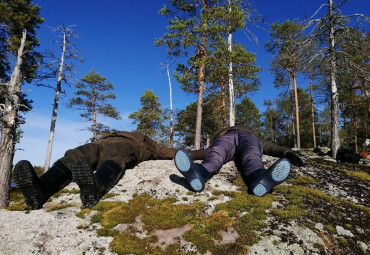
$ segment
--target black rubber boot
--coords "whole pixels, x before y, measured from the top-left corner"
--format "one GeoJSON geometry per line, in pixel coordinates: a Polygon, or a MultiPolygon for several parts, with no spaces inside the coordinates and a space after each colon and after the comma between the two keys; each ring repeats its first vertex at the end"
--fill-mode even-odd
{"type": "Polygon", "coordinates": [[[246,177],[243,178],[249,189],[249,193],[253,194],[253,195],[261,197],[270,192],[271,192],[274,187],[285,181],[288,177],[290,173],[291,169],[291,165],[288,159],[282,158],[277,161],[270,167],[267,169],[260,169],[253,172],[246,177]]]}
{"type": "Polygon", "coordinates": [[[73,164],[72,169],[73,179],[78,185],[80,189],[80,195],[82,203],[84,207],[91,207],[98,203],[101,197],[107,193],[118,181],[122,176],[124,172],[118,164],[112,161],[105,161],[99,169],[94,173],[92,168],[84,157],[76,160],[73,164]]]}
{"type": "Polygon", "coordinates": [[[32,209],[37,209],[41,208],[46,201],[50,197],[58,191],[63,188],[71,182],[72,178],[71,172],[65,165],[58,161],[47,171],[43,175],[39,177],[36,174],[33,167],[29,161],[23,160],[17,163],[14,169],[13,173],[15,181],[17,185],[21,190],[24,195],[26,204],[32,207],[32,209]]]}
{"type": "Polygon", "coordinates": [[[175,164],[180,173],[184,176],[188,183],[191,187],[193,191],[198,192],[199,192],[203,191],[205,187],[205,183],[211,178],[211,174],[200,164],[197,164],[193,162],[193,160],[187,151],[183,149],[179,149],[176,153],[174,158],[175,164]]]}

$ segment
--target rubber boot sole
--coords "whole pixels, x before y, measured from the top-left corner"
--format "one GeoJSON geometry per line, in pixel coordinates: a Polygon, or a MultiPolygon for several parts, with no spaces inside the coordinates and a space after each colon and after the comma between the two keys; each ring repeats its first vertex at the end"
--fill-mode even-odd
{"type": "Polygon", "coordinates": [[[205,186],[205,182],[202,176],[196,172],[196,166],[193,162],[192,158],[190,156],[185,150],[181,149],[179,149],[176,153],[174,158],[175,164],[179,172],[184,176],[188,183],[195,192],[199,192],[203,190],[205,186]]]}
{"type": "Polygon", "coordinates": [[[13,176],[17,185],[20,189],[23,194],[25,199],[25,203],[33,209],[38,209],[42,207],[45,201],[44,200],[41,189],[38,182],[38,177],[34,171],[33,167],[28,161],[22,160],[16,164],[14,169],[13,176]]]}
{"type": "Polygon", "coordinates": [[[291,169],[291,165],[289,161],[289,160],[282,158],[276,162],[268,169],[267,170],[265,175],[254,183],[252,185],[252,193],[253,195],[261,197],[268,193],[276,186],[285,181],[288,177],[290,173],[291,169]]]}
{"type": "Polygon", "coordinates": [[[73,164],[72,169],[73,180],[76,182],[80,189],[80,196],[82,203],[84,207],[91,207],[95,205],[99,202],[99,188],[96,182],[94,174],[91,168],[84,158],[76,160],[73,164]]]}

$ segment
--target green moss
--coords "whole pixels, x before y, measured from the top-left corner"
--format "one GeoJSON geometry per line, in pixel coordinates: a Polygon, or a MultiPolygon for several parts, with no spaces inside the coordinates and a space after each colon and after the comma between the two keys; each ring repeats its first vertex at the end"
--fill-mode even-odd
{"type": "Polygon", "coordinates": [[[254,208],[259,208],[266,209],[271,207],[274,197],[270,194],[263,197],[257,197],[243,192],[225,191],[214,191],[213,195],[223,194],[232,198],[231,201],[224,203],[216,205],[215,210],[216,211],[220,210],[224,210],[228,211],[231,216],[237,216],[242,212],[246,212],[250,211],[254,208]]]}
{"type": "Polygon", "coordinates": [[[310,177],[302,175],[299,175],[289,179],[288,180],[287,182],[292,184],[299,185],[313,185],[317,184],[317,181],[314,179],[310,177]]]}
{"type": "Polygon", "coordinates": [[[314,248],[318,249],[320,253],[325,253],[326,249],[324,245],[320,243],[314,243],[313,246],[314,248]]]}
{"type": "Polygon", "coordinates": [[[195,193],[191,191],[189,191],[185,193],[187,194],[185,195],[193,195],[195,193]]]}
{"type": "Polygon", "coordinates": [[[97,229],[97,231],[96,231],[99,237],[100,236],[109,236],[113,237],[119,234],[119,231],[117,230],[106,228],[99,228],[101,229],[97,229]]]}
{"type": "Polygon", "coordinates": [[[23,204],[25,202],[23,194],[20,190],[21,189],[16,188],[12,188],[10,191],[10,195],[9,200],[11,204],[23,204]]]}
{"type": "Polygon", "coordinates": [[[335,228],[331,225],[329,224],[328,224],[324,226],[324,230],[331,234],[335,234],[336,232],[335,228]]]}
{"type": "Polygon", "coordinates": [[[57,198],[65,194],[79,194],[80,192],[80,190],[78,189],[74,189],[75,188],[71,189],[63,189],[59,191],[52,196],[55,198],[57,198]]]}
{"type": "Polygon", "coordinates": [[[339,244],[344,247],[347,247],[348,246],[348,242],[347,239],[343,238],[345,237],[340,237],[339,240],[339,244]]]}
{"type": "Polygon", "coordinates": [[[190,199],[187,197],[182,197],[183,202],[184,201],[188,201],[190,199]]]}
{"type": "Polygon", "coordinates": [[[307,211],[295,205],[289,205],[282,209],[274,209],[272,210],[272,214],[276,215],[283,219],[283,220],[287,220],[298,219],[302,217],[303,216],[307,215],[307,211]]]}
{"type": "Polygon", "coordinates": [[[195,202],[189,205],[185,204],[180,204],[176,205],[169,202],[167,202],[148,208],[141,218],[142,222],[145,224],[145,228],[149,231],[156,229],[167,229],[180,227],[196,222],[202,211],[204,207],[204,203],[195,202]],[[161,219],[160,221],[157,219],[161,219]]]}
{"type": "Polygon", "coordinates": [[[159,250],[155,248],[153,248],[150,244],[155,242],[156,241],[151,238],[145,238],[141,239],[131,234],[124,233],[117,235],[110,244],[110,247],[112,251],[118,254],[135,254],[139,255],[144,254],[152,254],[156,251],[159,252],[159,250]]]}
{"type": "Polygon", "coordinates": [[[370,176],[367,172],[359,171],[351,171],[345,170],[344,172],[349,176],[357,178],[362,180],[369,181],[370,181],[370,176]]]}
{"type": "Polygon", "coordinates": [[[90,213],[92,210],[88,208],[86,208],[80,211],[81,212],[76,213],[76,216],[83,219],[86,217],[86,214],[90,213]]]}
{"type": "Polygon", "coordinates": [[[279,241],[277,240],[273,240],[272,244],[273,242],[273,245],[277,246],[279,243],[279,241]]]}
{"type": "Polygon", "coordinates": [[[15,204],[11,205],[8,205],[10,206],[6,207],[7,210],[12,211],[26,211],[31,209],[31,207],[25,204],[15,204]]]}
{"type": "Polygon", "coordinates": [[[104,195],[104,196],[100,199],[103,200],[119,195],[116,193],[108,193],[104,195]]]}
{"type": "Polygon", "coordinates": [[[49,209],[48,211],[54,211],[63,209],[73,206],[70,204],[52,204],[49,209]]]}

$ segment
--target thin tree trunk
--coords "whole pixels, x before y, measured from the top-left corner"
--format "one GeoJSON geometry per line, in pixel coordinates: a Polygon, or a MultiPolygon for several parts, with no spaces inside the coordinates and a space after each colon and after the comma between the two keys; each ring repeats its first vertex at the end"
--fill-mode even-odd
{"type": "Polygon", "coordinates": [[[340,146],[339,133],[339,101],[338,97],[336,81],[336,77],[337,69],[335,59],[335,34],[334,36],[335,30],[334,26],[333,7],[333,0],[329,0],[329,16],[330,32],[329,36],[330,42],[329,50],[330,58],[330,69],[331,91],[331,145],[332,155],[335,159],[338,150],[340,146]]]}
{"type": "Polygon", "coordinates": [[[62,53],[59,65],[58,75],[57,82],[56,90],[52,114],[51,123],[48,142],[47,150],[44,168],[44,172],[48,170],[50,166],[50,162],[51,156],[54,137],[56,121],[57,119],[57,114],[59,102],[59,98],[61,91],[61,84],[63,76],[64,59],[65,55],[66,47],[66,35],[64,31],[63,34],[63,42],[62,53]]]}
{"type": "Polygon", "coordinates": [[[297,148],[297,139],[295,127],[297,125],[295,125],[294,108],[293,97],[292,99],[293,94],[292,77],[290,73],[289,74],[289,83],[290,95],[290,99],[292,102],[292,109],[291,113],[292,123],[292,132],[294,143],[294,147],[297,148]]]}
{"type": "MultiPolygon", "coordinates": [[[[229,87],[229,99],[230,103],[229,108],[229,124],[230,126],[234,126],[235,124],[235,97],[233,79],[233,64],[231,60],[229,63],[228,69],[229,87]]],[[[228,50],[231,56],[232,50],[232,38],[231,27],[230,25],[229,30],[230,30],[228,36],[228,50]]],[[[229,12],[230,14],[231,10],[231,0],[228,0],[229,12]]]]}
{"type": "Polygon", "coordinates": [[[312,128],[313,142],[313,147],[316,148],[317,146],[316,141],[315,124],[315,115],[314,108],[313,91],[313,87],[311,74],[309,74],[310,86],[310,90],[311,108],[311,115],[312,121],[311,119],[312,124],[312,128]]]}
{"type": "MultiPolygon", "coordinates": [[[[206,50],[206,32],[207,24],[205,20],[203,24],[202,23],[203,29],[201,43],[199,51],[200,55],[201,61],[199,72],[198,81],[199,85],[198,86],[197,109],[196,123],[195,130],[195,135],[194,148],[195,150],[199,150],[201,146],[200,147],[201,141],[201,137],[202,115],[202,108],[203,100],[204,86],[205,72],[206,50]]],[[[203,9],[204,11],[207,7],[207,0],[203,0],[203,9]]]]}
{"type": "Polygon", "coordinates": [[[221,89],[221,99],[222,115],[223,127],[225,128],[227,125],[226,108],[226,101],[225,96],[226,98],[225,91],[225,80],[223,76],[222,74],[220,83],[221,89]]]}
{"type": "Polygon", "coordinates": [[[169,148],[173,148],[173,136],[174,132],[173,121],[173,113],[172,96],[172,90],[171,79],[169,69],[169,64],[167,64],[167,75],[169,84],[170,102],[170,125],[169,142],[169,148]]]}
{"type": "Polygon", "coordinates": [[[294,87],[295,105],[295,110],[296,126],[296,130],[297,144],[297,148],[300,149],[300,127],[299,114],[298,97],[296,81],[296,76],[295,71],[292,76],[293,80],[294,87]]]}
{"type": "Polygon", "coordinates": [[[23,80],[22,77],[21,67],[23,63],[24,49],[26,42],[26,30],[23,30],[21,42],[18,52],[15,66],[8,84],[5,99],[5,114],[1,121],[1,126],[0,171],[0,208],[3,208],[7,206],[9,202],[9,189],[13,158],[14,158],[16,131],[16,120],[18,116],[18,104],[21,85],[23,80]]]}
{"type": "MultiPolygon", "coordinates": [[[[96,112],[96,99],[94,94],[92,100],[93,116],[93,141],[96,141],[97,139],[97,129],[96,112]]],[[[95,87],[93,90],[93,95],[95,91],[95,87]]]]}

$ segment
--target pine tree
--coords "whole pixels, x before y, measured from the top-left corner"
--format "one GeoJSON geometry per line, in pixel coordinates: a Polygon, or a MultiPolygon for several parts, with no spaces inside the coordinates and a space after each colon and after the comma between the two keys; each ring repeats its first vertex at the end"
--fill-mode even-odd
{"type": "Polygon", "coordinates": [[[163,111],[161,108],[161,103],[158,102],[159,98],[154,93],[152,90],[146,90],[144,94],[141,96],[140,100],[142,107],[136,112],[130,114],[128,118],[133,120],[133,124],[137,124],[137,131],[142,133],[153,137],[156,136],[161,129],[162,123],[162,117],[163,111]]]}
{"type": "Polygon", "coordinates": [[[289,76],[289,81],[293,82],[294,99],[295,119],[295,125],[296,147],[300,149],[300,129],[299,106],[297,88],[297,75],[300,70],[301,59],[301,55],[300,44],[303,40],[303,26],[298,23],[287,20],[281,24],[275,23],[271,26],[271,34],[272,40],[266,44],[266,49],[275,55],[272,65],[272,69],[276,72],[287,72],[289,76]]]}
{"type": "Polygon", "coordinates": [[[109,127],[97,122],[97,114],[103,115],[103,116],[115,119],[120,119],[119,113],[115,107],[111,104],[106,102],[107,100],[116,98],[116,95],[112,92],[108,92],[114,89],[113,84],[107,81],[106,77],[102,76],[93,69],[87,74],[75,85],[78,90],[75,93],[76,97],[71,98],[68,107],[82,111],[84,112],[79,115],[83,118],[92,123],[90,129],[93,133],[93,140],[96,140],[98,132],[109,131],[109,127]],[[102,93],[107,92],[109,93],[102,93]]]}
{"type": "Polygon", "coordinates": [[[340,124],[339,111],[339,99],[338,78],[339,70],[337,65],[338,59],[342,58],[342,43],[347,36],[348,24],[351,18],[356,17],[365,19],[364,15],[360,14],[343,15],[339,8],[348,1],[344,0],[340,1],[328,0],[326,4],[321,5],[319,9],[306,21],[305,28],[314,28],[312,33],[310,35],[310,40],[307,41],[307,47],[309,47],[310,43],[319,44],[323,49],[312,57],[321,57],[322,66],[325,66],[330,83],[329,87],[331,108],[331,144],[332,156],[335,158],[340,145],[340,139],[339,128],[340,124]],[[326,13],[320,18],[316,18],[320,12],[322,8],[327,8],[326,13]]]}
{"type": "Polygon", "coordinates": [[[195,90],[192,90],[197,93],[197,107],[194,149],[199,149],[201,141],[202,112],[203,96],[205,89],[205,85],[207,54],[209,46],[209,42],[213,40],[220,32],[226,32],[225,24],[220,24],[219,21],[225,12],[223,7],[217,5],[218,0],[185,0],[183,1],[169,0],[174,10],[170,10],[166,5],[160,10],[160,14],[171,17],[168,28],[170,31],[161,38],[156,40],[156,45],[160,46],[163,45],[168,45],[168,54],[174,57],[179,57],[185,55],[192,55],[191,63],[191,69],[197,71],[195,72],[197,79],[190,84],[195,86],[195,90]],[[193,51],[193,55],[188,53],[193,51]]]}
{"type": "Polygon", "coordinates": [[[236,104],[236,120],[238,124],[243,124],[249,126],[253,133],[257,135],[257,136],[261,136],[262,132],[261,131],[261,114],[260,114],[258,109],[255,105],[250,99],[250,98],[246,96],[242,100],[239,104],[236,104]]]}

